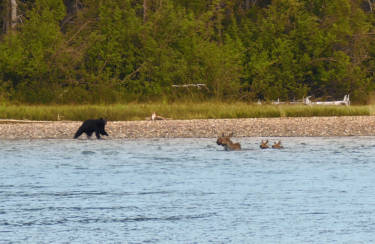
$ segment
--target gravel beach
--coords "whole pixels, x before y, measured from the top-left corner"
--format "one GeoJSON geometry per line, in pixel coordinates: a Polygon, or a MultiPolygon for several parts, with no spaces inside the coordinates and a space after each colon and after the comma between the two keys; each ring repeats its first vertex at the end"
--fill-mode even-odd
{"type": "MultiPolygon", "coordinates": [[[[233,132],[235,137],[307,137],[322,136],[326,137],[333,136],[375,136],[375,116],[345,116],[343,117],[320,117],[276,118],[223,119],[191,120],[169,120],[147,121],[108,121],[106,129],[109,135],[106,139],[163,138],[214,138],[224,132],[226,134],[233,132]]],[[[0,139],[70,139],[82,123],[75,121],[26,121],[0,120],[0,139]]],[[[86,139],[86,135],[82,135],[79,139],[86,139]]],[[[92,138],[96,138],[94,134],[92,138]]]]}

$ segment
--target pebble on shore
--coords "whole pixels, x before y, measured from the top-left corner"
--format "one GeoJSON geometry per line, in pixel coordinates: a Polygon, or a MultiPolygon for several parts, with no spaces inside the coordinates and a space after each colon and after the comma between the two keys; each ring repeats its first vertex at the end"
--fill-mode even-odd
{"type": "MultiPolygon", "coordinates": [[[[169,120],[147,121],[108,121],[106,129],[109,135],[108,139],[162,138],[214,138],[223,133],[234,133],[234,137],[306,137],[321,136],[325,137],[332,136],[375,136],[375,116],[343,116],[341,117],[326,117],[260,118],[236,119],[212,119],[190,120],[169,120]]],[[[82,122],[76,121],[20,121],[0,120],[0,139],[71,139],[82,122]]]]}

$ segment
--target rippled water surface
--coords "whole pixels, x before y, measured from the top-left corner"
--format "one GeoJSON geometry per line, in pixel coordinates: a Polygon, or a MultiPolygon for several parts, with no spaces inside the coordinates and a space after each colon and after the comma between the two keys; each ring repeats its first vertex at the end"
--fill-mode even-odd
{"type": "Polygon", "coordinates": [[[375,137],[347,137],[342,138],[280,138],[286,148],[282,150],[262,150],[258,148],[261,138],[237,138],[245,150],[238,152],[226,152],[215,143],[215,139],[99,140],[0,140],[0,243],[312,243],[375,243],[375,137]]]}

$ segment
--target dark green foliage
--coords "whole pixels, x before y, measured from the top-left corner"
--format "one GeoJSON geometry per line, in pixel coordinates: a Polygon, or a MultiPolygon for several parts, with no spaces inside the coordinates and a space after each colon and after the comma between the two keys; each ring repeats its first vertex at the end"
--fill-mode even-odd
{"type": "MultiPolygon", "coordinates": [[[[0,102],[42,104],[107,104],[131,102],[218,101],[240,101],[249,102],[259,100],[293,100],[308,96],[341,98],[348,93],[356,103],[367,103],[369,94],[374,91],[375,47],[373,30],[375,26],[373,9],[369,5],[373,1],[359,0],[269,0],[265,1],[219,0],[205,1],[193,0],[79,0],[35,0],[31,1],[19,1],[20,20],[15,31],[0,34],[0,102]],[[173,87],[185,84],[205,84],[205,87],[173,87]],[[144,12],[144,1],[147,7],[144,12]]],[[[2,3],[0,9],[2,25],[8,8],[2,3]]],[[[240,112],[236,117],[244,117],[240,112]]]]}

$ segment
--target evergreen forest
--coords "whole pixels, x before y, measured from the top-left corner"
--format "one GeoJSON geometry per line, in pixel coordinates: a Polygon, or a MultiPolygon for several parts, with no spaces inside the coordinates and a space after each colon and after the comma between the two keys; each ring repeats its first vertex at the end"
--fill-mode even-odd
{"type": "Polygon", "coordinates": [[[308,96],[327,99],[340,99],[346,94],[350,94],[352,101],[361,104],[368,103],[375,90],[375,0],[2,0],[0,4],[1,25],[0,44],[0,102],[20,104],[110,104],[136,102],[217,101],[224,102],[240,102],[269,101],[278,99],[292,101],[308,96]]]}

